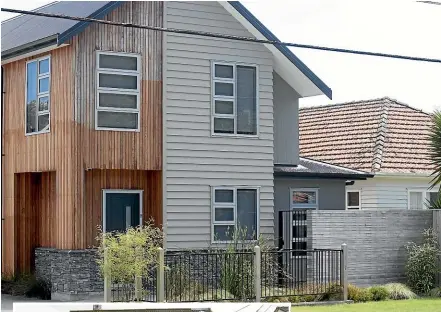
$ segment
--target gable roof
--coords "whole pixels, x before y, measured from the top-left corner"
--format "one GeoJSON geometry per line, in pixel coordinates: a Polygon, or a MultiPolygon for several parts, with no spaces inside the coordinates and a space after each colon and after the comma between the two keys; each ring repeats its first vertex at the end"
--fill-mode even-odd
{"type": "MultiPolygon", "coordinates": [[[[84,30],[90,23],[61,19],[27,15],[20,15],[1,23],[1,30],[2,34],[1,42],[2,61],[28,52],[33,49],[38,49],[54,45],[61,45],[77,34],[84,30]]],[[[272,52],[277,54],[275,69],[290,84],[301,88],[300,96],[310,96],[323,94],[332,99],[332,90],[305,65],[301,60],[297,58],[291,50],[285,46],[277,45],[266,45],[272,52]],[[286,66],[283,62],[289,62],[290,66],[286,66]],[[283,61],[277,60],[283,57],[283,61]]],[[[33,11],[38,12],[95,18],[102,18],[112,10],[124,3],[123,1],[62,1],[49,4],[33,11]]],[[[238,1],[218,2],[243,24],[245,19],[248,23],[245,27],[252,25],[251,33],[267,40],[281,41],[238,1]]]]}
{"type": "Polygon", "coordinates": [[[314,107],[301,108],[299,112],[300,152],[302,156],[354,169],[377,173],[391,173],[430,174],[434,171],[429,156],[429,147],[430,141],[428,137],[431,121],[431,115],[390,98],[383,98],[314,107]]]}
{"type": "Polygon", "coordinates": [[[274,165],[274,176],[301,178],[321,178],[328,179],[351,180],[365,180],[373,177],[373,175],[363,171],[355,170],[318,161],[304,157],[300,157],[298,166],[280,165],[274,165]]]}

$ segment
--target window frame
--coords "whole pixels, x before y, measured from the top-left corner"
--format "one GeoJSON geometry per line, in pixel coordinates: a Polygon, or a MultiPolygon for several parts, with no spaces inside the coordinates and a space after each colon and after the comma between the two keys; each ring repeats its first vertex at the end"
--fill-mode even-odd
{"type": "Polygon", "coordinates": [[[142,68],[141,59],[141,54],[136,53],[105,51],[97,50],[96,53],[96,74],[95,81],[96,85],[95,90],[96,93],[95,98],[95,130],[102,131],[136,132],[140,132],[141,112],[140,101],[141,103],[141,81],[142,77],[141,72],[142,68]],[[98,126],[98,112],[104,112],[127,113],[137,114],[137,128],[135,129],[122,128],[102,127],[98,126]],[[137,76],[137,90],[133,89],[99,87],[99,74],[108,74],[130,76],[137,76]],[[137,63],[137,71],[106,68],[99,68],[99,59],[100,55],[122,56],[131,57],[136,57],[137,63]],[[100,93],[111,94],[132,95],[136,95],[136,109],[130,108],[106,107],[100,107],[99,99],[100,93]]]}
{"type": "Polygon", "coordinates": [[[223,241],[219,240],[215,240],[215,233],[214,229],[215,225],[232,225],[237,229],[237,190],[243,190],[241,189],[252,190],[256,190],[256,194],[257,198],[256,203],[256,239],[252,240],[245,240],[242,242],[256,242],[260,234],[260,186],[212,186],[211,189],[211,244],[222,244],[231,243],[231,240],[223,241]],[[215,221],[215,208],[233,208],[234,214],[234,221],[215,221]],[[233,203],[215,203],[215,190],[233,190],[233,203]]]}
{"type": "Polygon", "coordinates": [[[25,65],[25,126],[25,136],[37,135],[38,134],[50,133],[51,120],[51,116],[50,112],[51,108],[51,95],[50,97],[51,90],[51,54],[44,56],[27,61],[25,65]],[[28,118],[27,114],[28,78],[28,64],[32,63],[37,62],[37,83],[36,81],[37,92],[36,107],[37,105],[36,123],[37,131],[38,129],[38,117],[44,115],[48,115],[49,119],[49,123],[44,129],[44,130],[32,132],[27,133],[27,124],[28,118]],[[48,59],[48,73],[43,74],[39,74],[39,62],[48,59]],[[39,93],[39,81],[44,78],[48,78],[48,91],[39,93]],[[43,111],[39,111],[39,100],[43,97],[48,97],[48,109],[43,111]]]}
{"type": "Polygon", "coordinates": [[[361,190],[359,189],[347,189],[345,193],[345,210],[362,210],[361,194],[361,190]],[[348,193],[352,193],[350,192],[357,193],[358,193],[359,201],[359,205],[357,206],[349,206],[348,195],[348,193]]]}
{"type": "Polygon", "coordinates": [[[211,136],[216,137],[226,137],[253,138],[259,138],[260,134],[260,125],[259,92],[259,65],[251,63],[236,62],[218,61],[213,60],[211,63],[211,71],[210,75],[211,83],[211,106],[210,104],[211,112],[211,136]],[[256,71],[256,112],[256,134],[251,135],[249,134],[238,134],[237,131],[237,67],[239,66],[254,67],[256,71]],[[233,119],[234,123],[233,128],[233,133],[214,133],[214,122],[215,118],[226,118],[233,119]],[[215,100],[232,101],[233,103],[233,114],[215,114],[215,100]],[[225,96],[215,95],[215,82],[225,82],[233,84],[233,96],[225,96]],[[221,78],[215,77],[215,65],[233,66],[233,78],[221,78]]]}
{"type": "Polygon", "coordinates": [[[290,188],[290,210],[297,209],[306,209],[319,210],[319,188],[290,188]],[[295,192],[315,192],[316,194],[316,204],[312,205],[313,204],[293,204],[293,200],[292,200],[294,191],[295,192]]]}
{"type": "Polygon", "coordinates": [[[418,210],[420,209],[411,209],[410,206],[410,194],[413,193],[422,193],[422,200],[423,200],[422,204],[422,208],[421,210],[426,210],[430,209],[426,206],[426,201],[430,199],[430,196],[428,199],[428,194],[431,193],[437,193],[438,191],[437,192],[438,187],[436,187],[432,189],[422,188],[408,188],[407,191],[408,191],[407,198],[407,209],[410,210],[418,210]]]}

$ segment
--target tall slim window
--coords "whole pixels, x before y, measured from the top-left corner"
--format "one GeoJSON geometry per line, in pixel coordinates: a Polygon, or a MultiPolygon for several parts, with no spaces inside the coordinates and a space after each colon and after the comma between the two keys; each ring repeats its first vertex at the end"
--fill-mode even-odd
{"type": "Polygon", "coordinates": [[[96,130],[103,130],[126,131],[138,131],[140,126],[140,103],[140,73],[141,69],[140,60],[140,56],[136,54],[109,52],[97,52],[97,88],[96,111],[96,130]]]}
{"type": "Polygon", "coordinates": [[[50,56],[44,57],[27,62],[26,67],[26,134],[44,133],[49,132],[50,126],[50,56]]]}
{"type": "Polygon", "coordinates": [[[212,208],[212,242],[223,242],[233,240],[234,233],[239,234],[239,239],[255,240],[258,236],[258,197],[258,188],[251,188],[217,187],[213,189],[212,208]]]}
{"type": "Polygon", "coordinates": [[[257,103],[257,68],[253,66],[242,65],[222,63],[213,63],[212,78],[213,82],[212,115],[212,126],[214,134],[241,135],[257,135],[257,120],[258,116],[257,103]]]}

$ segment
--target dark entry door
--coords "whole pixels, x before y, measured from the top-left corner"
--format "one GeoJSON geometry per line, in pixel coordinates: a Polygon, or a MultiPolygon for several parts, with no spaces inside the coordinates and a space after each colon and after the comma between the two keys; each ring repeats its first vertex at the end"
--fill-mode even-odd
{"type": "Polygon", "coordinates": [[[120,232],[124,231],[128,228],[140,225],[140,193],[130,193],[106,191],[104,192],[105,199],[105,226],[104,230],[107,232],[115,231],[120,232]]]}

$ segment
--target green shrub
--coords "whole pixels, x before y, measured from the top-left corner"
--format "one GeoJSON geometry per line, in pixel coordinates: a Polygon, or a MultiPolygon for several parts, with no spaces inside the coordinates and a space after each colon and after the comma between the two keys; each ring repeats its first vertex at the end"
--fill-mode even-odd
{"type": "Polygon", "coordinates": [[[385,286],[374,286],[369,288],[368,289],[368,290],[372,295],[373,300],[376,301],[381,301],[385,300],[389,298],[389,293],[385,286]]]}
{"type": "Polygon", "coordinates": [[[2,276],[2,293],[11,295],[16,296],[23,296],[42,299],[43,300],[51,300],[51,284],[43,280],[37,279],[33,275],[29,274],[19,274],[21,275],[9,276],[2,276]]]}
{"type": "Polygon", "coordinates": [[[441,287],[439,287],[432,289],[430,292],[430,296],[433,297],[437,298],[441,298],[441,287]]]}
{"type": "Polygon", "coordinates": [[[441,252],[435,231],[432,229],[428,229],[423,232],[423,242],[420,246],[414,243],[409,243],[406,247],[408,255],[406,266],[406,273],[407,283],[411,288],[411,289],[420,294],[427,294],[435,285],[436,275],[441,272],[441,270],[437,262],[441,252]]]}
{"type": "Polygon", "coordinates": [[[385,287],[387,290],[389,294],[389,299],[396,300],[409,299],[413,299],[417,298],[417,295],[411,290],[406,285],[398,283],[390,283],[385,285],[385,287]]]}
{"type": "Polygon", "coordinates": [[[355,302],[366,302],[371,301],[373,300],[373,296],[371,292],[367,289],[363,288],[360,288],[354,285],[350,284],[348,286],[348,298],[349,300],[353,300],[355,302]]]}
{"type": "Polygon", "coordinates": [[[341,285],[337,284],[332,284],[328,289],[327,287],[326,291],[321,297],[320,301],[329,301],[342,300],[343,287],[341,285]]]}
{"type": "Polygon", "coordinates": [[[299,302],[311,302],[318,301],[319,297],[315,295],[302,295],[300,296],[299,297],[299,302]]]}

